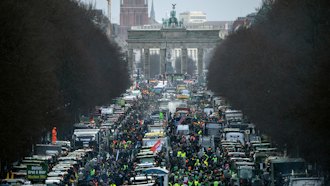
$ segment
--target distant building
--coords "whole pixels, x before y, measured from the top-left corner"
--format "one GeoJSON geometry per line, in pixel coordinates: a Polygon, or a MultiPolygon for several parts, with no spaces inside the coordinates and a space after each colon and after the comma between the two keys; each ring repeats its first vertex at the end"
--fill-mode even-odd
{"type": "Polygon", "coordinates": [[[153,0],[152,0],[151,11],[150,10],[149,24],[157,24],[158,22],[157,23],[154,9],[154,5],[153,0]]]}
{"type": "Polygon", "coordinates": [[[115,23],[113,23],[112,25],[111,23],[111,28],[112,32],[110,33],[112,33],[112,37],[115,37],[119,35],[120,33],[120,28],[119,24],[115,23]]]}
{"type": "MultiPolygon", "coordinates": [[[[144,78],[151,78],[154,76],[154,72],[162,74],[169,72],[188,73],[192,75],[205,75],[211,57],[205,57],[211,55],[212,55],[213,50],[226,36],[233,22],[231,21],[207,21],[200,23],[191,23],[183,24],[182,20],[178,19],[176,16],[175,4],[172,4],[172,9],[170,13],[170,17],[162,19],[162,24],[152,24],[137,26],[132,26],[128,32],[127,47],[127,56],[129,68],[132,74],[137,72],[144,74],[144,78]],[[158,59],[154,58],[154,54],[159,54],[158,59]],[[160,63],[156,68],[155,63],[160,63]],[[151,72],[152,69],[156,69],[155,71],[151,72]],[[150,56],[153,57],[151,62],[150,56]]],[[[151,11],[151,16],[153,11],[151,11]]]]}
{"type": "Polygon", "coordinates": [[[148,0],[120,0],[120,35],[123,39],[127,39],[127,30],[133,26],[145,25],[149,24],[148,11],[148,0]]]}
{"type": "Polygon", "coordinates": [[[207,22],[199,23],[187,23],[183,25],[188,29],[214,29],[227,30],[231,30],[233,23],[233,21],[205,21],[207,22]]]}
{"type": "Polygon", "coordinates": [[[252,13],[250,14],[249,14],[245,17],[238,17],[234,22],[232,26],[232,27],[231,31],[234,32],[240,29],[241,28],[249,28],[254,22],[257,14],[256,13],[252,13]]]}
{"type": "Polygon", "coordinates": [[[200,11],[189,11],[191,12],[186,12],[180,13],[179,18],[179,20],[183,20],[184,25],[185,24],[192,23],[203,23],[207,21],[207,19],[206,14],[200,11]]]}

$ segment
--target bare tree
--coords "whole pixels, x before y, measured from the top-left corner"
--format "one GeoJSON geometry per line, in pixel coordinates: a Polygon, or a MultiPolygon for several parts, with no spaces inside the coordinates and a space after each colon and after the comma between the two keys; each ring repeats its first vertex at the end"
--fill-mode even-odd
{"type": "Polygon", "coordinates": [[[292,155],[301,155],[310,161],[319,163],[328,171],[330,163],[328,156],[330,149],[324,147],[330,145],[328,140],[329,126],[327,119],[327,114],[330,110],[329,91],[329,77],[327,73],[330,69],[328,64],[330,42],[329,35],[330,25],[328,20],[329,14],[329,5],[324,0],[310,1],[306,0],[300,1],[296,0],[292,1],[279,0],[271,3],[266,3],[268,11],[262,12],[257,16],[259,20],[250,29],[243,29],[231,35],[218,47],[209,67],[208,86],[213,90],[228,98],[235,107],[242,108],[254,123],[266,133],[272,136],[275,142],[283,147],[286,145],[292,155]]]}
{"type": "Polygon", "coordinates": [[[16,160],[20,157],[29,153],[31,144],[39,141],[43,133],[50,130],[53,126],[59,127],[59,132],[69,131],[77,113],[86,113],[97,104],[109,104],[113,98],[121,94],[129,84],[125,60],[118,46],[108,40],[104,32],[97,27],[91,18],[91,9],[86,9],[82,7],[75,1],[60,0],[56,1],[48,0],[33,0],[29,1],[5,0],[0,2],[0,55],[1,86],[0,95],[0,115],[2,119],[0,134],[0,160],[8,162],[16,160]]]}

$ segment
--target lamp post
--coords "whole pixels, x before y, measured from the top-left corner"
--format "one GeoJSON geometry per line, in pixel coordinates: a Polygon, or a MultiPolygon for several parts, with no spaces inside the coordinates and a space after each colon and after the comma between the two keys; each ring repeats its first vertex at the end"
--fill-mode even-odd
{"type": "Polygon", "coordinates": [[[165,67],[164,74],[164,79],[167,78],[167,63],[170,61],[171,57],[171,50],[168,48],[167,43],[167,36],[166,34],[165,41],[165,62],[164,69],[165,67]]]}
{"type": "Polygon", "coordinates": [[[163,81],[163,85],[165,80],[167,69],[167,51],[168,53],[167,44],[167,36],[165,33],[165,57],[164,62],[165,62],[164,66],[165,70],[164,68],[163,81]]]}

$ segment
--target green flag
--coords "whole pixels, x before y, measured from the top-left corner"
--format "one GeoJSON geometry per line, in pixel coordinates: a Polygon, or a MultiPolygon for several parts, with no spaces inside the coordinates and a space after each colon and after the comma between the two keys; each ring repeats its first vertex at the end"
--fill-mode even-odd
{"type": "Polygon", "coordinates": [[[160,120],[163,120],[164,118],[164,116],[162,112],[160,112],[159,115],[160,120]]]}

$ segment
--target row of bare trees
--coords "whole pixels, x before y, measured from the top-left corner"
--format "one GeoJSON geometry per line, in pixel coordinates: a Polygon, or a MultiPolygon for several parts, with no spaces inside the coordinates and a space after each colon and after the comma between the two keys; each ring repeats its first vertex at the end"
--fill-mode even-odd
{"type": "Polygon", "coordinates": [[[330,110],[330,80],[329,76],[330,68],[330,33],[330,8],[328,2],[324,0],[311,1],[307,0],[278,0],[276,1],[265,1],[253,26],[247,29],[241,29],[229,36],[217,49],[209,67],[208,82],[209,88],[226,97],[234,107],[242,109],[249,117],[262,131],[271,136],[278,145],[288,149],[291,156],[302,156],[310,162],[315,162],[329,170],[330,164],[330,128],[328,115],[330,110]]]}
{"type": "Polygon", "coordinates": [[[31,150],[31,144],[39,141],[41,136],[54,126],[58,127],[59,137],[68,132],[78,114],[88,114],[95,105],[110,103],[113,98],[121,94],[127,87],[129,83],[125,60],[118,46],[110,42],[103,31],[94,23],[95,19],[93,12],[89,6],[79,6],[78,2],[70,0],[31,0],[27,1],[13,0],[1,0],[0,5],[0,89],[0,145],[0,160],[9,162],[25,155],[31,150]]]}

